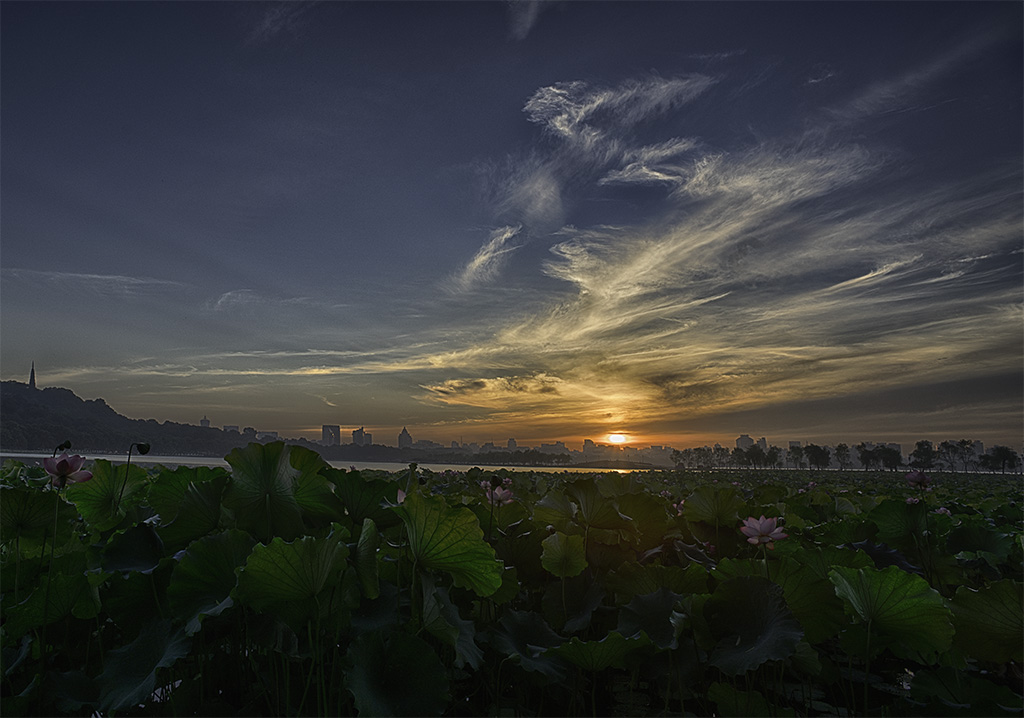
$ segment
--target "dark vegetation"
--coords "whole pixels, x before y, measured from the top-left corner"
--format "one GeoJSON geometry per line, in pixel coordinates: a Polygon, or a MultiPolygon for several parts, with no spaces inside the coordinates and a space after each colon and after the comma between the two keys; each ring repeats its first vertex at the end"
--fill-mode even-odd
{"type": "Polygon", "coordinates": [[[231,470],[88,464],[92,479],[60,489],[39,469],[8,460],[0,474],[0,696],[4,715],[232,716],[437,715],[1001,716],[1022,714],[1022,521],[1020,476],[915,474],[746,470],[574,474],[530,471],[348,471],[331,468],[313,451],[279,442],[234,450],[226,457],[231,470]],[[774,549],[745,540],[743,518],[772,517],[774,549]]]}

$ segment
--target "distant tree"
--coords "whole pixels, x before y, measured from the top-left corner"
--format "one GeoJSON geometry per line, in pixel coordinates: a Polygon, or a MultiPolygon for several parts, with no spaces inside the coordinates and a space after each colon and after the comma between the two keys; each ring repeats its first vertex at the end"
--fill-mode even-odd
{"type": "Polygon", "coordinates": [[[835,457],[839,465],[840,470],[846,470],[851,464],[850,447],[844,443],[838,443],[835,448],[835,457]]]}
{"type": "Polygon", "coordinates": [[[804,449],[804,453],[810,466],[820,469],[826,468],[830,465],[831,453],[828,448],[819,446],[815,444],[808,444],[804,449]]]}
{"type": "Polygon", "coordinates": [[[730,451],[726,448],[721,446],[717,446],[713,449],[714,461],[714,466],[719,467],[727,466],[730,460],[730,451]]]}
{"type": "Polygon", "coordinates": [[[764,450],[759,445],[755,444],[746,450],[746,461],[751,465],[758,468],[764,467],[766,463],[766,455],[764,450]]]}
{"type": "Polygon", "coordinates": [[[767,466],[774,468],[779,465],[781,456],[781,450],[778,446],[771,445],[765,453],[765,461],[767,466]]]}
{"type": "Polygon", "coordinates": [[[804,451],[802,447],[798,446],[791,446],[788,451],[788,457],[791,461],[795,469],[796,468],[800,468],[802,464],[802,460],[804,455],[804,451]]]}
{"type": "Polygon", "coordinates": [[[975,453],[974,446],[974,440],[970,439],[961,439],[957,441],[958,457],[965,472],[969,471],[973,468],[977,468],[977,462],[978,458],[975,453]]]}
{"type": "Polygon", "coordinates": [[[1015,451],[1008,447],[1000,445],[997,445],[990,448],[990,450],[979,458],[980,465],[984,468],[993,471],[999,471],[1004,474],[1007,468],[1014,470],[1020,462],[1020,457],[1015,451]]]}
{"type": "Polygon", "coordinates": [[[891,447],[878,447],[876,450],[879,462],[887,469],[896,471],[903,462],[903,458],[899,450],[891,447]]]}
{"type": "Polygon", "coordinates": [[[938,457],[938,455],[931,441],[925,440],[916,441],[915,449],[910,455],[910,466],[917,469],[930,469],[934,467],[938,457]]]}
{"type": "Polygon", "coordinates": [[[951,471],[955,471],[958,457],[958,449],[956,443],[948,440],[944,440],[937,446],[936,453],[937,463],[951,471]]]}
{"type": "Polygon", "coordinates": [[[730,456],[730,462],[733,466],[740,467],[744,466],[748,464],[747,456],[745,451],[739,447],[735,447],[730,456]]]}
{"type": "Polygon", "coordinates": [[[863,468],[870,470],[878,467],[881,462],[881,458],[877,448],[869,448],[866,443],[862,442],[855,447],[858,453],[858,458],[863,468]]]}

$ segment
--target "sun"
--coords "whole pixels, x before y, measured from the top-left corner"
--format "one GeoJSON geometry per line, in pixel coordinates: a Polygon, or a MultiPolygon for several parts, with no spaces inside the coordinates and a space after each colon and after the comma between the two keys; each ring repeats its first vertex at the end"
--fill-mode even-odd
{"type": "Polygon", "coordinates": [[[608,439],[611,443],[616,444],[622,444],[626,442],[627,438],[624,434],[618,433],[608,434],[608,439]]]}

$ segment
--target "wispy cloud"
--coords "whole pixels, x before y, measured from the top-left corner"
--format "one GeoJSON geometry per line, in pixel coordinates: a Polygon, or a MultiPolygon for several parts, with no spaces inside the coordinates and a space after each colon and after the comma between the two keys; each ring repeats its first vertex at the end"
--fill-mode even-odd
{"type": "Polygon", "coordinates": [[[510,34],[514,40],[522,40],[526,38],[536,23],[541,12],[551,4],[551,0],[508,0],[508,9],[510,21],[510,34]]]}
{"type": "Polygon", "coordinates": [[[284,33],[293,37],[297,36],[309,21],[307,15],[312,8],[318,4],[316,0],[291,0],[284,2],[272,2],[261,5],[262,12],[249,33],[248,42],[252,44],[268,43],[284,33]]]}
{"type": "Polygon", "coordinates": [[[458,288],[464,291],[471,289],[479,284],[496,276],[511,252],[515,251],[519,247],[514,243],[521,230],[521,226],[514,227],[503,227],[492,231],[489,240],[485,243],[457,277],[455,283],[458,288]]]}
{"type": "Polygon", "coordinates": [[[189,289],[191,285],[182,282],[145,277],[30,270],[14,268],[5,268],[0,271],[7,279],[31,283],[38,286],[63,287],[70,291],[85,291],[96,294],[121,296],[148,294],[189,289]]]}

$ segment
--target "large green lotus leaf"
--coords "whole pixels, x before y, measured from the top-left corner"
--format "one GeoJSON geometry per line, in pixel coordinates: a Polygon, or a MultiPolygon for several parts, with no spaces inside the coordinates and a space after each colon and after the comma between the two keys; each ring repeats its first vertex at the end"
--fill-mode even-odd
{"type": "Polygon", "coordinates": [[[154,512],[159,515],[161,524],[169,524],[184,511],[184,503],[189,484],[201,484],[218,480],[222,487],[230,475],[222,467],[193,467],[179,466],[175,470],[163,469],[155,478],[149,490],[147,502],[154,512]]]}
{"type": "Polygon", "coordinates": [[[557,577],[562,578],[579,575],[587,566],[583,537],[578,535],[569,535],[559,532],[555,532],[542,541],[542,548],[541,563],[545,570],[557,577]]]}
{"type": "Polygon", "coordinates": [[[357,543],[354,563],[362,589],[364,595],[371,600],[376,599],[380,593],[380,587],[378,557],[378,552],[380,541],[379,533],[376,525],[371,518],[364,518],[357,543]]]}
{"type": "Polygon", "coordinates": [[[767,578],[782,587],[786,604],[800,622],[808,641],[813,644],[837,635],[846,621],[842,602],[836,597],[833,586],[827,579],[818,577],[812,569],[787,556],[775,561],[770,561],[767,569],[763,561],[747,559],[739,560],[726,558],[721,561],[713,572],[714,576],[722,580],[739,576],[759,576],[767,578]]]}
{"type": "Polygon", "coordinates": [[[559,646],[548,649],[548,653],[556,655],[588,671],[600,671],[610,667],[624,668],[626,655],[635,650],[650,645],[650,639],[642,633],[635,637],[627,638],[615,631],[611,631],[602,640],[582,641],[574,636],[567,642],[559,646]]]}
{"type": "Polygon", "coordinates": [[[578,508],[578,517],[579,523],[592,529],[603,529],[616,531],[623,530],[631,532],[635,531],[635,524],[631,518],[620,513],[616,501],[603,496],[592,479],[586,478],[575,482],[565,487],[565,492],[575,503],[578,508]]]}
{"type": "Polygon", "coordinates": [[[904,501],[889,499],[884,501],[870,512],[869,517],[878,527],[878,539],[883,542],[909,549],[914,547],[914,537],[924,537],[928,529],[928,505],[924,502],[908,504],[904,501]]]}
{"type": "Polygon", "coordinates": [[[617,502],[619,511],[633,520],[638,535],[636,549],[641,552],[649,550],[663,543],[665,534],[671,526],[670,518],[666,510],[666,502],[647,493],[628,493],[618,497],[617,502]]]}
{"type": "Polygon", "coordinates": [[[397,502],[398,482],[366,478],[358,471],[347,471],[331,468],[320,471],[335,487],[335,493],[340,498],[345,510],[355,526],[359,526],[369,517],[381,531],[400,523],[398,517],[385,503],[393,504],[397,502]]]}
{"type": "Polygon", "coordinates": [[[129,509],[139,504],[146,495],[149,484],[147,472],[136,465],[114,465],[105,460],[95,460],[91,468],[93,476],[91,480],[71,485],[66,490],[66,496],[75,506],[80,514],[93,530],[102,532],[115,527],[122,521],[129,509]]]}
{"type": "Polygon", "coordinates": [[[164,555],[164,545],[155,528],[150,523],[140,523],[112,535],[102,550],[101,564],[104,571],[109,573],[118,572],[131,572],[135,571],[148,574],[155,569],[164,555]]]}
{"type": "Polygon", "coordinates": [[[604,579],[607,587],[618,595],[620,601],[626,601],[635,596],[649,594],[663,587],[677,594],[707,593],[708,572],[703,566],[693,563],[684,568],[677,566],[669,566],[654,564],[641,565],[635,562],[630,562],[621,565],[604,579]]]}
{"type": "Polygon", "coordinates": [[[714,682],[708,687],[707,696],[717,707],[716,716],[744,718],[750,716],[793,715],[792,711],[787,712],[773,711],[761,693],[757,691],[742,691],[726,683],[714,682]]]}
{"type": "Polygon", "coordinates": [[[344,686],[352,693],[359,716],[415,716],[440,715],[446,709],[448,702],[448,681],[445,668],[431,646],[422,639],[405,633],[375,631],[361,636],[351,643],[346,656],[349,666],[345,673],[344,686]]]}
{"type": "Polygon", "coordinates": [[[304,534],[301,506],[296,498],[296,486],[302,476],[316,474],[325,463],[316,453],[302,447],[285,445],[282,441],[263,445],[254,443],[234,450],[224,458],[233,467],[232,480],[224,494],[223,504],[234,511],[238,527],[248,531],[265,543],[275,536],[290,540],[304,534]]]}
{"type": "Polygon", "coordinates": [[[290,618],[308,618],[311,606],[327,587],[338,584],[349,550],[343,540],[343,533],[333,532],[325,538],[304,537],[289,543],[277,537],[268,545],[257,545],[249,555],[243,568],[239,571],[236,595],[240,601],[257,610],[267,609],[290,618]]]}
{"type": "Polygon", "coordinates": [[[423,568],[448,572],[459,586],[471,589],[480,596],[490,596],[501,586],[503,566],[496,558],[493,548],[483,540],[483,534],[476,517],[467,507],[449,508],[442,496],[426,496],[416,489],[407,495],[403,504],[394,508],[405,525],[412,554],[417,564],[423,568]]]}
{"type": "Polygon", "coordinates": [[[681,596],[672,592],[665,588],[661,588],[651,593],[634,597],[629,603],[620,609],[617,631],[625,637],[634,637],[644,632],[658,648],[677,648],[677,629],[680,615],[673,609],[681,596]]]}
{"type": "Polygon", "coordinates": [[[534,504],[534,522],[539,526],[552,526],[559,531],[567,532],[572,524],[576,513],[577,507],[570,499],[568,495],[558,491],[550,491],[534,504]]]}
{"type": "Polygon", "coordinates": [[[156,685],[157,669],[168,668],[188,653],[190,641],[181,630],[174,632],[169,621],[153,620],[146,623],[137,638],[126,646],[105,653],[103,673],[97,679],[100,686],[101,711],[105,713],[132,708],[148,700],[156,685]]]}
{"type": "Polygon", "coordinates": [[[907,573],[894,566],[883,569],[838,567],[829,572],[829,577],[849,614],[869,624],[873,642],[878,638],[895,653],[901,657],[918,659],[928,656],[933,657],[949,649],[954,632],[950,611],[944,604],[941,596],[921,577],[907,573]]]}
{"type": "Polygon", "coordinates": [[[963,586],[959,587],[951,602],[956,632],[954,642],[968,655],[977,659],[1002,664],[1012,660],[1020,664],[1024,659],[1022,644],[1024,633],[1024,619],[1021,614],[1024,603],[1024,584],[1007,579],[995,582],[976,590],[963,586]]]}
{"type": "Polygon", "coordinates": [[[689,521],[703,522],[710,525],[727,526],[733,526],[739,519],[739,513],[746,505],[733,487],[723,487],[708,485],[703,485],[696,488],[685,500],[683,511],[683,516],[689,521]]]}
{"type": "Polygon", "coordinates": [[[493,637],[494,647],[504,655],[514,656],[525,670],[541,674],[553,682],[563,681],[566,675],[566,663],[555,655],[548,653],[545,649],[561,645],[564,639],[555,632],[539,613],[514,611],[504,611],[493,637]]]}
{"type": "Polygon", "coordinates": [[[157,530],[168,551],[175,551],[185,547],[190,542],[216,530],[220,522],[222,497],[229,478],[224,470],[205,467],[179,467],[175,472],[163,471],[150,488],[149,503],[161,518],[157,530]]]}
{"type": "Polygon", "coordinates": [[[786,605],[781,587],[763,578],[741,576],[722,582],[704,605],[704,613],[717,643],[710,657],[710,663],[729,675],[740,675],[756,668],[767,661],[786,659],[794,654],[803,634],[800,624],[786,605]]]}
{"type": "Polygon", "coordinates": [[[542,614],[551,625],[570,633],[586,630],[590,625],[594,613],[602,603],[606,594],[601,583],[584,574],[579,576],[563,579],[559,582],[549,582],[544,590],[541,602],[542,614]]]}
{"type": "Polygon", "coordinates": [[[422,579],[423,591],[423,625],[432,635],[455,648],[455,666],[460,669],[467,665],[473,670],[478,670],[481,666],[484,654],[475,641],[476,630],[474,622],[461,617],[457,608],[451,600],[447,589],[434,585],[433,576],[424,575],[422,579]]]}
{"type": "Polygon", "coordinates": [[[95,618],[99,612],[100,604],[96,588],[90,585],[83,572],[75,573],[65,573],[54,570],[38,584],[32,594],[20,604],[5,609],[4,633],[11,637],[18,637],[33,629],[49,624],[69,616],[82,619],[95,618]]]}
{"type": "Polygon", "coordinates": [[[145,574],[138,572],[118,572],[111,574],[103,574],[106,579],[100,588],[104,612],[121,629],[121,635],[135,635],[146,624],[155,617],[166,615],[168,609],[166,605],[166,589],[169,583],[170,575],[176,562],[171,557],[162,560],[152,572],[145,574]]]}
{"type": "Polygon", "coordinates": [[[321,522],[332,522],[342,520],[345,515],[345,507],[341,500],[334,494],[333,485],[325,477],[318,473],[305,473],[297,478],[295,486],[295,497],[296,501],[306,516],[321,522]]]}
{"type": "Polygon", "coordinates": [[[186,633],[191,636],[200,629],[202,617],[208,615],[218,615],[233,604],[230,594],[237,584],[236,567],[243,566],[256,543],[249,534],[235,529],[204,537],[191,544],[184,552],[173,570],[167,592],[169,603],[173,616],[186,622],[186,633]]]}
{"type": "Polygon", "coordinates": [[[19,486],[13,487],[0,487],[0,542],[4,543],[20,541],[24,556],[25,542],[30,541],[34,544],[41,541],[46,537],[47,542],[53,541],[53,536],[56,512],[57,544],[62,546],[72,534],[70,523],[77,517],[77,511],[59,496],[57,491],[19,486]]]}
{"type": "Polygon", "coordinates": [[[933,670],[916,670],[911,685],[911,696],[918,701],[930,701],[936,710],[929,714],[938,715],[988,716],[1001,715],[1020,715],[1024,709],[1024,700],[1006,686],[948,667],[944,667],[933,670]]]}

